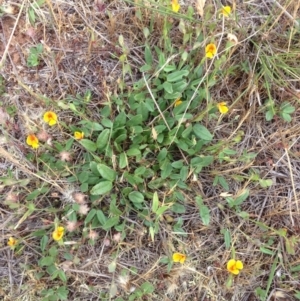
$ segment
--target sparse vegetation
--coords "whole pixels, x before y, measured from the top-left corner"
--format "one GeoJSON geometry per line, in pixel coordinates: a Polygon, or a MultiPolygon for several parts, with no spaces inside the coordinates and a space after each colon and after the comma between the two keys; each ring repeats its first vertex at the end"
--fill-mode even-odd
{"type": "Polygon", "coordinates": [[[3,29],[0,68],[0,154],[1,224],[2,232],[0,300],[37,300],[48,301],[71,300],[166,300],[260,300],[300,300],[299,227],[299,132],[298,120],[300,92],[299,3],[285,0],[233,2],[223,6],[220,1],[206,0],[185,1],[169,0],[151,1],[107,0],[49,1],[7,1],[0,6],[1,25],[3,29]]]}

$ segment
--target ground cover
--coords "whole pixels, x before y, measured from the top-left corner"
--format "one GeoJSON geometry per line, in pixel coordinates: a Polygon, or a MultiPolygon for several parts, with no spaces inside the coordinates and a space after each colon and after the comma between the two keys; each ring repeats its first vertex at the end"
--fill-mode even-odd
{"type": "Polygon", "coordinates": [[[1,38],[0,51],[0,135],[1,243],[0,300],[189,300],[300,300],[299,273],[299,185],[300,13],[300,2],[291,0],[226,2],[207,0],[173,1],[27,0],[0,3],[1,38]]]}

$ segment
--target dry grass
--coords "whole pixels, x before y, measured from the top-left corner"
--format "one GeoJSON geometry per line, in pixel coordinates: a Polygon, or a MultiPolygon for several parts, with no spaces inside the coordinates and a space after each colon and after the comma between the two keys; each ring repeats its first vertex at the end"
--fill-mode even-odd
{"type": "MultiPolygon", "coordinates": [[[[299,142],[300,56],[299,28],[293,26],[299,22],[300,10],[298,1],[285,0],[236,2],[230,3],[235,9],[236,21],[230,19],[226,24],[216,23],[219,2],[207,0],[206,11],[211,16],[204,21],[191,22],[191,27],[203,33],[204,41],[209,41],[212,36],[216,39],[232,30],[240,42],[232,48],[220,72],[215,73],[217,84],[210,89],[211,99],[219,100],[226,99],[230,105],[229,113],[217,119],[203,119],[203,123],[214,133],[216,142],[237,151],[228,161],[218,162],[200,172],[197,182],[187,179],[189,190],[184,191],[186,213],[173,213],[159,221],[159,231],[154,241],[150,239],[147,228],[134,209],[121,217],[126,223],[126,238],[119,238],[115,230],[99,230],[95,243],[91,244],[88,237],[90,229],[81,224],[82,233],[75,232],[61,249],[59,266],[67,275],[68,300],[114,300],[119,296],[125,300],[147,280],[156,288],[153,293],[143,296],[140,300],[219,300],[260,300],[255,290],[259,287],[266,290],[265,300],[296,300],[295,294],[300,288],[298,271],[294,272],[299,263],[299,218],[300,198],[299,142]],[[296,108],[290,124],[277,117],[269,122],[265,120],[266,102],[271,96],[277,106],[287,101],[296,108]],[[225,177],[230,187],[229,193],[236,196],[246,188],[250,188],[250,196],[241,204],[240,211],[228,207],[220,185],[212,185],[216,174],[225,177]],[[228,275],[225,264],[232,256],[233,248],[237,258],[244,262],[244,269],[230,287],[226,286],[228,275]],[[177,251],[187,253],[188,259],[184,265],[174,265],[169,273],[160,259],[177,251]],[[203,225],[195,199],[200,194],[210,210],[211,220],[208,226],[203,225]],[[264,189],[254,177],[254,173],[262,179],[272,179],[272,186],[264,189]],[[174,232],[173,224],[181,218],[184,236],[174,232]],[[230,248],[225,248],[224,233],[230,233],[230,248]],[[110,297],[108,293],[114,285],[118,286],[116,296],[110,297]],[[258,154],[255,158],[243,158],[245,152],[258,154]],[[108,273],[108,266],[115,261],[115,272],[108,273]],[[72,254],[72,259],[66,257],[65,253],[72,254]],[[130,271],[129,277],[121,274],[130,271]],[[247,219],[241,212],[248,213],[247,219]]],[[[65,208],[79,190],[79,183],[68,183],[64,174],[75,175],[86,159],[83,148],[78,145],[71,149],[72,163],[68,170],[55,170],[44,167],[43,158],[39,161],[25,143],[27,134],[34,129],[37,133],[45,129],[39,121],[47,109],[58,112],[61,121],[59,127],[47,129],[52,141],[62,143],[71,137],[69,127],[83,118],[98,122],[102,107],[123,90],[131,91],[133,84],[143,77],[139,69],[144,63],[145,27],[153,26],[153,32],[147,41],[152,49],[156,46],[164,48],[161,36],[164,24],[164,16],[152,1],[144,1],[140,9],[137,1],[103,1],[97,0],[47,1],[40,7],[33,7],[30,0],[8,1],[6,5],[13,8],[13,13],[5,13],[0,17],[1,35],[1,74],[4,79],[0,105],[0,181],[1,186],[0,225],[1,231],[0,300],[41,300],[39,293],[44,289],[50,289],[62,285],[61,281],[41,274],[43,268],[38,264],[43,255],[40,246],[41,237],[32,233],[44,229],[49,235],[55,216],[67,224],[65,208]],[[84,113],[74,111],[68,102],[69,96],[83,95],[87,90],[91,90],[92,100],[86,105],[84,113]],[[28,67],[27,60],[29,48],[41,42],[44,47],[41,62],[37,67],[28,67]],[[15,237],[23,244],[17,253],[5,245],[10,236],[15,237]],[[131,71],[124,76],[122,63],[119,59],[125,50],[131,71]],[[31,201],[26,201],[26,196],[36,189],[44,187],[45,191],[31,201]],[[28,11],[34,9],[35,24],[31,26],[28,11]],[[27,215],[29,203],[33,203],[36,209],[27,215]],[[124,48],[119,43],[119,35],[124,37],[124,48]]],[[[180,17],[174,17],[170,36],[174,46],[180,48],[183,36],[178,27],[180,17]]],[[[189,4],[194,5],[193,1],[183,1],[182,14],[186,11],[189,4]]],[[[109,200],[105,199],[98,203],[101,208],[109,206],[109,200]]],[[[209,62],[205,67],[208,74],[214,67],[209,62]]],[[[201,113],[207,104],[203,102],[197,110],[201,113]]],[[[201,61],[203,54],[200,49],[196,63],[201,61]]],[[[225,45],[223,41],[219,44],[221,52],[225,45]]]]}

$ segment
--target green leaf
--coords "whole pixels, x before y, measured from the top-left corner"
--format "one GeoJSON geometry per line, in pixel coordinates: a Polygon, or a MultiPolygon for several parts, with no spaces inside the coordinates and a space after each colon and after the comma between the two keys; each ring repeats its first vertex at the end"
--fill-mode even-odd
{"type": "Polygon", "coordinates": [[[268,255],[274,256],[275,253],[271,250],[262,246],[261,245],[260,250],[261,252],[268,255]]]}
{"type": "Polygon", "coordinates": [[[90,168],[92,172],[95,176],[99,176],[100,175],[97,168],[97,163],[95,161],[91,161],[89,165],[90,168]]]}
{"type": "Polygon", "coordinates": [[[29,8],[28,13],[29,20],[31,24],[34,24],[36,20],[35,15],[35,13],[33,9],[31,8],[29,8]]]}
{"type": "Polygon", "coordinates": [[[33,7],[37,8],[42,6],[45,2],[47,0],[38,0],[33,3],[33,7]]]}
{"type": "Polygon", "coordinates": [[[53,257],[56,257],[58,254],[58,248],[57,250],[56,246],[52,246],[49,250],[49,255],[53,257]]]}
{"type": "Polygon", "coordinates": [[[117,115],[114,121],[114,127],[121,127],[125,125],[126,123],[127,115],[126,117],[125,111],[124,113],[123,111],[118,114],[120,115],[117,115]]]}
{"type": "Polygon", "coordinates": [[[155,213],[156,213],[157,210],[159,205],[159,200],[157,192],[156,191],[153,195],[152,206],[152,212],[155,213]]]}
{"type": "Polygon", "coordinates": [[[56,292],[56,293],[60,300],[67,300],[69,291],[68,290],[66,287],[62,287],[62,286],[58,288],[56,292]]]}
{"type": "Polygon", "coordinates": [[[59,270],[58,273],[59,278],[64,282],[67,282],[67,277],[64,271],[63,270],[59,270]]]}
{"type": "Polygon", "coordinates": [[[110,298],[112,298],[116,296],[118,292],[118,288],[116,284],[113,282],[113,284],[112,282],[109,290],[109,294],[110,298]]]}
{"type": "Polygon", "coordinates": [[[40,246],[43,253],[44,252],[48,243],[49,239],[48,236],[44,235],[41,240],[40,242],[40,246]]]}
{"type": "Polygon", "coordinates": [[[189,125],[182,133],[182,135],[181,133],[182,138],[188,138],[193,129],[192,125],[189,125]]]}
{"type": "Polygon", "coordinates": [[[84,223],[85,221],[85,225],[86,224],[90,223],[92,219],[93,219],[97,212],[95,209],[91,209],[86,217],[84,223]]]}
{"type": "Polygon", "coordinates": [[[173,169],[171,164],[170,163],[166,163],[165,165],[164,163],[163,169],[161,173],[161,178],[164,179],[168,178],[172,172],[172,168],[173,169]]]}
{"type": "Polygon", "coordinates": [[[271,121],[273,118],[275,114],[272,110],[268,110],[265,115],[266,121],[271,121]]]}
{"type": "Polygon", "coordinates": [[[104,225],[102,226],[103,230],[107,231],[107,230],[111,229],[111,228],[119,223],[119,216],[113,216],[115,217],[108,218],[104,225]]]}
{"type": "Polygon", "coordinates": [[[243,211],[238,214],[241,218],[248,220],[249,218],[249,213],[245,211],[243,211]]]}
{"type": "Polygon", "coordinates": [[[151,50],[149,46],[147,44],[145,47],[145,60],[147,65],[151,66],[153,62],[153,60],[151,50]]]}
{"type": "Polygon", "coordinates": [[[205,205],[202,204],[199,208],[200,216],[203,224],[207,226],[209,225],[210,221],[210,212],[209,208],[205,205]]]}
{"type": "Polygon", "coordinates": [[[141,166],[137,168],[134,172],[135,175],[139,176],[143,176],[148,171],[145,166],[141,166]]]}
{"type": "Polygon", "coordinates": [[[149,229],[149,233],[152,241],[154,241],[155,233],[155,231],[152,225],[151,227],[150,225],[149,229]]]}
{"type": "Polygon", "coordinates": [[[157,157],[157,159],[160,163],[163,159],[165,159],[168,153],[168,152],[166,148],[162,148],[157,157]]]}
{"type": "MultiPolygon", "coordinates": [[[[295,295],[293,296],[299,300],[300,300],[300,291],[296,291],[298,290],[294,291],[297,293],[293,294],[295,295]]],[[[299,21],[300,21],[300,20],[299,19],[299,21]]]]}
{"type": "Polygon", "coordinates": [[[291,106],[289,103],[285,102],[286,103],[282,104],[280,109],[282,112],[283,113],[290,114],[294,112],[295,111],[295,107],[291,106]]]}
{"type": "Polygon", "coordinates": [[[267,291],[261,288],[262,287],[258,287],[255,289],[255,293],[257,297],[260,297],[258,298],[262,301],[265,301],[267,298],[267,291]]]}
{"type": "Polygon", "coordinates": [[[113,127],[113,123],[110,119],[104,118],[103,118],[101,122],[102,125],[107,128],[112,128],[113,127]]]}
{"type": "Polygon", "coordinates": [[[182,181],[185,182],[188,176],[189,170],[187,166],[183,166],[180,171],[180,176],[182,181]]]}
{"type": "Polygon", "coordinates": [[[108,272],[111,273],[112,273],[116,270],[117,264],[115,260],[111,262],[108,266],[108,272]]]}
{"type": "Polygon", "coordinates": [[[130,148],[126,153],[129,157],[132,156],[138,156],[142,153],[141,152],[137,147],[132,147],[134,148],[130,148]]]}
{"type": "Polygon", "coordinates": [[[181,169],[183,165],[183,160],[177,160],[179,161],[175,161],[171,164],[173,168],[177,169],[181,169]]]}
{"type": "Polygon", "coordinates": [[[97,147],[97,145],[92,141],[87,139],[83,139],[78,142],[87,150],[92,152],[96,151],[97,147]]]}
{"type": "Polygon", "coordinates": [[[300,272],[300,265],[295,266],[291,267],[291,270],[290,268],[291,272],[300,272]]]}
{"type": "Polygon", "coordinates": [[[193,130],[196,136],[202,139],[207,141],[211,141],[213,138],[213,136],[205,126],[199,124],[195,124],[193,128],[193,130]]]}
{"type": "Polygon", "coordinates": [[[90,174],[85,171],[83,172],[78,175],[78,179],[80,183],[84,183],[88,181],[90,174]]]}
{"type": "Polygon", "coordinates": [[[195,199],[195,201],[198,207],[200,208],[203,204],[203,200],[201,196],[196,196],[195,199]]]}
{"type": "Polygon", "coordinates": [[[235,206],[242,204],[248,197],[249,195],[249,189],[244,189],[235,200],[234,203],[235,206]]]}
{"type": "MultiPolygon", "coordinates": [[[[80,191],[83,193],[87,192],[89,189],[89,184],[87,183],[82,183],[80,186],[80,191]]],[[[96,183],[100,180],[99,179],[98,177],[96,183]]]]}
{"type": "Polygon", "coordinates": [[[281,116],[285,121],[290,122],[291,122],[292,118],[290,115],[284,112],[283,113],[282,111],[281,116]]]}
{"type": "Polygon", "coordinates": [[[118,209],[117,205],[116,204],[117,201],[115,197],[112,194],[111,198],[109,211],[111,215],[112,214],[117,216],[121,216],[122,215],[122,211],[118,209]]]}
{"type": "Polygon", "coordinates": [[[124,152],[120,154],[119,159],[119,168],[121,169],[125,168],[128,164],[128,162],[127,158],[126,153],[124,153],[124,152]]]}
{"type": "Polygon", "coordinates": [[[39,266],[43,267],[44,266],[49,266],[53,264],[54,262],[54,258],[51,256],[47,256],[42,258],[39,260],[39,266]]]}
{"type": "Polygon", "coordinates": [[[152,68],[152,66],[150,65],[144,64],[146,65],[144,65],[139,69],[141,73],[142,72],[146,72],[151,70],[152,68]]]}
{"type": "Polygon", "coordinates": [[[175,203],[171,208],[171,209],[173,212],[181,214],[186,212],[186,209],[184,205],[177,203],[175,203]]]}
{"type": "Polygon", "coordinates": [[[167,75],[167,81],[170,82],[176,82],[180,80],[182,80],[183,77],[188,75],[189,73],[189,71],[187,70],[179,70],[181,71],[176,71],[171,73],[167,75]]]}
{"type": "Polygon", "coordinates": [[[161,206],[156,212],[156,216],[158,217],[162,215],[163,213],[169,209],[169,206],[161,206]]]}
{"type": "Polygon", "coordinates": [[[124,133],[118,136],[118,137],[114,139],[114,142],[117,144],[119,144],[127,139],[127,135],[128,134],[124,133]]]}
{"type": "Polygon", "coordinates": [[[103,181],[92,187],[90,194],[91,193],[93,195],[102,195],[107,193],[112,190],[113,186],[112,182],[110,181],[103,181]]]}
{"type": "Polygon", "coordinates": [[[176,70],[176,66],[174,65],[165,65],[163,70],[168,73],[169,72],[176,70]]]}
{"type": "Polygon", "coordinates": [[[142,288],[143,293],[146,294],[150,294],[154,292],[154,286],[149,282],[144,282],[140,287],[141,290],[142,288]]]}
{"type": "Polygon", "coordinates": [[[134,192],[129,193],[128,198],[129,196],[130,201],[134,203],[138,203],[139,204],[144,202],[144,195],[141,193],[137,191],[132,191],[134,192]]]}
{"type": "Polygon", "coordinates": [[[48,192],[49,188],[48,189],[45,185],[45,187],[38,188],[29,194],[27,195],[26,200],[29,201],[30,201],[37,198],[37,196],[38,196],[47,192],[48,192]]]}
{"type": "Polygon", "coordinates": [[[110,130],[108,129],[104,129],[99,135],[96,142],[97,148],[100,149],[100,150],[105,148],[105,146],[106,148],[109,140],[110,132],[110,130]]]}
{"type": "Polygon", "coordinates": [[[226,180],[223,176],[219,176],[218,179],[219,182],[222,187],[223,187],[225,191],[229,191],[229,186],[226,180]]]}
{"type": "Polygon", "coordinates": [[[141,125],[143,121],[143,116],[141,114],[137,114],[139,115],[131,116],[131,117],[127,122],[127,126],[134,126],[141,125]]]}
{"type": "Polygon", "coordinates": [[[230,249],[231,245],[231,235],[229,230],[227,229],[225,230],[223,230],[223,232],[225,244],[226,249],[230,249]]]}
{"type": "Polygon", "coordinates": [[[268,179],[264,180],[265,179],[260,179],[259,182],[262,188],[266,188],[272,186],[273,182],[272,179],[268,179]]]}
{"type": "Polygon", "coordinates": [[[163,186],[165,182],[164,180],[160,178],[157,178],[153,180],[148,183],[148,187],[151,189],[155,190],[158,189],[163,186]]]}
{"type": "Polygon", "coordinates": [[[97,216],[98,221],[99,221],[102,226],[105,225],[105,224],[107,220],[107,219],[103,212],[101,211],[103,210],[97,210],[96,214],[97,216]]]}
{"type": "Polygon", "coordinates": [[[114,170],[107,166],[103,164],[99,164],[98,163],[97,168],[100,174],[103,178],[112,182],[115,180],[116,176],[116,172],[114,170]]]}
{"type": "Polygon", "coordinates": [[[163,87],[167,93],[173,93],[173,89],[172,84],[166,81],[166,82],[163,83],[163,87]]]}

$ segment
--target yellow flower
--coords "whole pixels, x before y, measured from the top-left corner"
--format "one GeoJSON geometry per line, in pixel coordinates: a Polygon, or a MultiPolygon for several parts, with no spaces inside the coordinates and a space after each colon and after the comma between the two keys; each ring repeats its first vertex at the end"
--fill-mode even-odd
{"type": "Polygon", "coordinates": [[[43,120],[51,126],[55,125],[57,122],[57,117],[56,113],[55,113],[51,111],[48,111],[44,114],[43,119],[43,120]]]}
{"type": "Polygon", "coordinates": [[[224,6],[226,7],[222,7],[220,14],[221,15],[223,15],[225,17],[229,17],[229,16],[231,13],[231,7],[229,6],[224,6]]]}
{"type": "Polygon", "coordinates": [[[176,262],[180,262],[182,264],[184,263],[186,259],[186,255],[179,253],[174,253],[172,257],[173,261],[176,262]]]}
{"type": "Polygon", "coordinates": [[[12,248],[16,246],[17,244],[17,240],[13,237],[9,237],[7,244],[9,246],[12,248]]]}
{"type": "Polygon", "coordinates": [[[205,49],[206,57],[209,58],[213,58],[217,51],[216,45],[212,43],[211,43],[207,45],[205,49]]]}
{"type": "Polygon", "coordinates": [[[80,132],[76,131],[75,133],[74,131],[74,137],[76,140],[80,140],[84,138],[84,132],[80,132]]]}
{"type": "Polygon", "coordinates": [[[238,260],[237,261],[233,259],[230,259],[227,264],[227,270],[231,273],[235,275],[238,275],[240,271],[241,270],[243,269],[243,265],[242,261],[238,260]]]}
{"type": "Polygon", "coordinates": [[[27,136],[26,143],[34,149],[37,149],[39,146],[39,141],[37,137],[33,134],[31,134],[27,136]]]}
{"type": "Polygon", "coordinates": [[[61,240],[64,234],[64,227],[60,226],[56,228],[54,232],[53,230],[52,236],[55,241],[57,241],[61,240]]]}
{"type": "Polygon", "coordinates": [[[178,12],[180,8],[180,3],[179,5],[178,0],[173,0],[171,1],[172,11],[177,13],[178,12]]]}
{"type": "Polygon", "coordinates": [[[174,104],[174,107],[176,107],[182,104],[182,103],[181,99],[177,99],[174,104]]]}
{"type": "Polygon", "coordinates": [[[229,109],[228,108],[226,105],[226,102],[221,102],[217,104],[217,106],[221,114],[223,114],[227,113],[229,109]]]}

